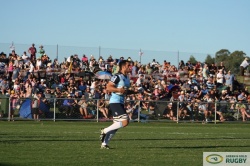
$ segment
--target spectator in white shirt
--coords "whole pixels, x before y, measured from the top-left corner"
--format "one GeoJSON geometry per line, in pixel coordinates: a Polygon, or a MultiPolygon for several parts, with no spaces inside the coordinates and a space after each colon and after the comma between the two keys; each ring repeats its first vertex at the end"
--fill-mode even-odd
{"type": "Polygon", "coordinates": [[[34,66],[29,60],[28,65],[28,71],[29,73],[33,73],[34,71],[34,66]]]}
{"type": "Polygon", "coordinates": [[[243,62],[241,63],[240,68],[240,75],[243,76],[244,76],[244,69],[249,65],[248,60],[248,58],[245,58],[243,62]]]}
{"type": "Polygon", "coordinates": [[[224,81],[224,76],[222,68],[221,70],[220,68],[219,72],[218,72],[216,77],[217,81],[217,87],[219,87],[223,85],[224,81]]]}
{"type": "Polygon", "coordinates": [[[36,69],[39,70],[40,70],[41,66],[42,66],[42,62],[40,57],[38,57],[36,63],[36,69]]]}
{"type": "Polygon", "coordinates": [[[25,64],[27,62],[29,57],[26,53],[25,50],[22,56],[22,58],[25,64]]]}

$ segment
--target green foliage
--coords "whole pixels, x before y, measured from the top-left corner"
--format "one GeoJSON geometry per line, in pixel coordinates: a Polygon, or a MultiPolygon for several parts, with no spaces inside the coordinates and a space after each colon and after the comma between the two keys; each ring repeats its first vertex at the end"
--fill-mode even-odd
{"type": "Polygon", "coordinates": [[[195,64],[197,63],[197,61],[193,55],[191,55],[188,61],[190,61],[190,63],[195,64]]]}
{"type": "Polygon", "coordinates": [[[214,60],[216,60],[216,64],[217,66],[220,65],[220,62],[224,62],[224,64],[226,64],[225,61],[227,61],[229,57],[230,53],[227,49],[222,49],[218,51],[218,53],[217,51],[215,55],[216,59],[214,60]]]}
{"type": "Polygon", "coordinates": [[[240,69],[240,65],[246,56],[246,54],[242,51],[234,51],[232,54],[229,50],[225,49],[222,49],[215,53],[216,58],[215,61],[217,66],[220,65],[220,62],[223,62],[227,71],[230,70],[231,70],[232,73],[236,75],[239,74],[240,69]]]}
{"type": "Polygon", "coordinates": [[[205,63],[210,65],[215,62],[215,58],[212,58],[211,55],[207,55],[206,60],[205,58],[205,63]]]}
{"type": "Polygon", "coordinates": [[[128,127],[120,129],[110,143],[112,149],[108,150],[100,149],[99,132],[100,128],[110,125],[113,122],[104,122],[100,123],[90,122],[37,122],[29,121],[22,122],[18,121],[12,122],[0,121],[0,145],[1,149],[0,154],[0,165],[12,165],[25,166],[34,165],[38,166],[49,165],[57,166],[82,165],[100,165],[104,166],[121,165],[164,165],[179,166],[183,165],[188,166],[198,166],[202,165],[202,158],[203,152],[210,152],[208,151],[221,152],[233,151],[236,152],[249,152],[250,140],[249,124],[246,123],[242,124],[237,123],[229,124],[228,123],[220,124],[182,123],[177,124],[175,123],[154,122],[146,123],[131,123],[128,127]]]}

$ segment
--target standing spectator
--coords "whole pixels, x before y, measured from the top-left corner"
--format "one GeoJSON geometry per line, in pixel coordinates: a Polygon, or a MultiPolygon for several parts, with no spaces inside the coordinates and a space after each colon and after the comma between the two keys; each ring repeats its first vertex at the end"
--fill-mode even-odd
{"type": "Polygon", "coordinates": [[[13,60],[9,61],[8,68],[8,76],[9,82],[11,80],[13,72],[14,67],[13,66],[13,61],[11,61],[13,60]]]}
{"type": "Polygon", "coordinates": [[[31,108],[34,120],[39,120],[39,109],[41,94],[37,92],[36,92],[33,97],[32,100],[32,108],[31,108]]]}
{"type": "Polygon", "coordinates": [[[240,75],[243,76],[244,76],[244,69],[249,65],[248,60],[248,58],[245,58],[243,62],[241,63],[240,68],[240,75]]]}
{"type": "Polygon", "coordinates": [[[33,61],[33,63],[36,58],[36,54],[37,52],[34,42],[32,45],[28,50],[28,53],[29,51],[31,61],[33,61]]]}
{"type": "Polygon", "coordinates": [[[227,72],[229,73],[225,75],[225,85],[230,88],[230,91],[233,92],[233,85],[234,79],[234,75],[232,75],[230,71],[227,72]]]}
{"type": "Polygon", "coordinates": [[[137,71],[137,67],[135,63],[136,62],[133,62],[131,63],[132,67],[131,72],[133,77],[136,76],[138,69],[137,71]]]}
{"type": "Polygon", "coordinates": [[[209,69],[207,64],[204,64],[204,66],[202,70],[202,74],[204,82],[204,83],[208,80],[209,74],[209,69]]]}
{"type": "Polygon", "coordinates": [[[217,68],[213,62],[209,67],[209,73],[211,78],[212,75],[214,78],[217,71],[217,68]]]}
{"type": "Polygon", "coordinates": [[[94,72],[95,68],[95,67],[97,63],[94,57],[93,59],[91,59],[89,64],[89,68],[91,72],[94,72]]]}
{"type": "Polygon", "coordinates": [[[225,69],[225,66],[223,62],[220,62],[220,65],[218,66],[218,70],[222,70],[224,74],[225,69]]]}
{"type": "Polygon", "coordinates": [[[45,50],[43,49],[43,45],[39,45],[41,46],[38,48],[40,48],[39,52],[40,56],[39,56],[41,59],[42,55],[46,54],[45,53],[45,50]]]}
{"type": "Polygon", "coordinates": [[[224,78],[223,69],[220,69],[216,76],[217,84],[216,83],[217,88],[223,85],[224,81],[224,78]]]}
{"type": "Polygon", "coordinates": [[[14,92],[16,91],[12,90],[10,96],[10,118],[13,122],[14,120],[14,113],[16,109],[19,102],[19,96],[14,92]]]}
{"type": "Polygon", "coordinates": [[[89,65],[88,58],[84,53],[82,59],[83,65],[86,67],[84,68],[88,68],[89,65]]]}
{"type": "Polygon", "coordinates": [[[26,52],[25,50],[22,56],[22,59],[24,64],[27,63],[27,62],[29,58],[29,57],[26,52]]]}
{"type": "Polygon", "coordinates": [[[31,74],[35,73],[34,72],[35,67],[34,67],[33,63],[29,62],[28,61],[28,66],[27,71],[28,69],[28,75],[31,74]]]}
{"type": "Polygon", "coordinates": [[[17,67],[15,63],[13,66],[13,71],[11,79],[12,79],[12,82],[16,82],[14,81],[18,78],[20,71],[20,69],[18,65],[17,67]]]}

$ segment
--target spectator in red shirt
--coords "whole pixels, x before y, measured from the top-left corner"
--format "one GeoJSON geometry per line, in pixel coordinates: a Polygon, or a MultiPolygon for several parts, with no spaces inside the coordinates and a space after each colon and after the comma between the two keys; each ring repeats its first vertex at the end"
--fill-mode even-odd
{"type": "Polygon", "coordinates": [[[31,61],[34,61],[36,58],[36,54],[37,52],[34,42],[31,47],[30,47],[28,51],[30,54],[31,61]]]}

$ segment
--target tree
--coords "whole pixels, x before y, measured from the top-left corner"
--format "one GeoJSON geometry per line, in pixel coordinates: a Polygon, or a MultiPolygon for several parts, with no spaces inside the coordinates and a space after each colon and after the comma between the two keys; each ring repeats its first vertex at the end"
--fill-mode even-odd
{"type": "Polygon", "coordinates": [[[226,70],[227,69],[232,71],[232,73],[237,74],[238,74],[240,70],[240,66],[243,60],[245,59],[246,55],[243,51],[233,51],[235,52],[231,53],[227,61],[227,63],[225,63],[226,70]]]}
{"type": "Polygon", "coordinates": [[[226,60],[227,61],[230,55],[231,54],[229,50],[225,49],[223,49],[219,50],[217,53],[216,51],[215,58],[215,62],[217,66],[218,64],[219,66],[220,62],[224,62],[224,64],[226,60]]]}
{"type": "Polygon", "coordinates": [[[205,63],[209,64],[209,65],[215,62],[215,58],[212,58],[211,55],[208,54],[205,60],[205,63]]]}
{"type": "Polygon", "coordinates": [[[188,61],[190,61],[191,64],[196,64],[197,62],[197,61],[193,55],[191,55],[188,61]]]}

